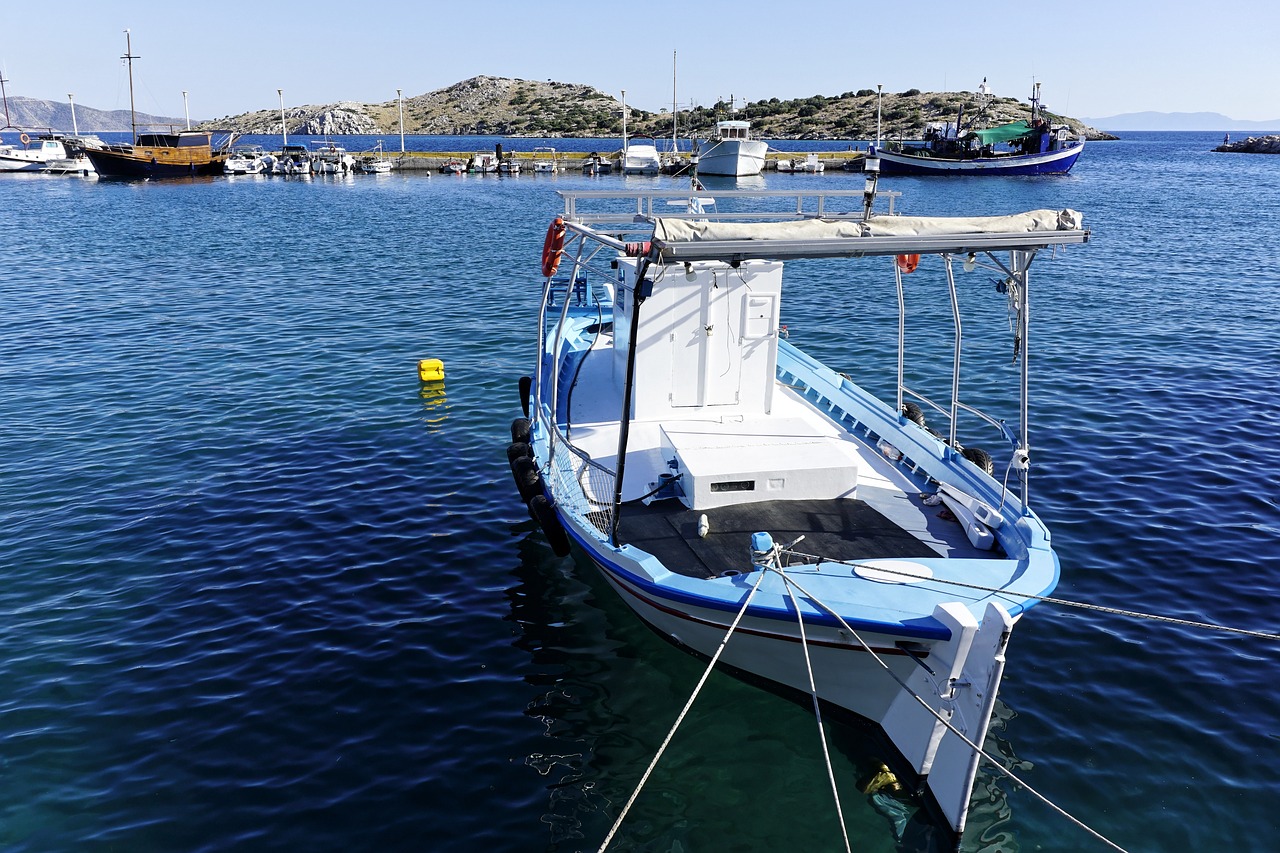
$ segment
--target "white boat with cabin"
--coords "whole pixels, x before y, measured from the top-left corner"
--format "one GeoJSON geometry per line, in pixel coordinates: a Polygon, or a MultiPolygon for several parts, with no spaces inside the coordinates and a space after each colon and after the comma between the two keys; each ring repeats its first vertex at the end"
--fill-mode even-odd
{"type": "Polygon", "coordinates": [[[533,156],[533,172],[536,174],[556,174],[559,170],[558,162],[556,158],[556,149],[553,147],[535,147],[532,152],[533,156]]]}
{"type": "MultiPolygon", "coordinates": [[[[1006,216],[908,217],[873,213],[874,181],[866,191],[716,193],[716,214],[670,212],[688,193],[560,192],[565,208],[549,227],[543,253],[543,297],[536,328],[540,361],[520,385],[526,417],[514,421],[508,456],[521,495],[557,555],[580,549],[633,611],[662,635],[752,681],[875,724],[894,751],[884,761],[958,844],[1014,626],[1057,584],[1059,571],[1047,528],[1029,506],[1028,270],[1037,257],[1090,238],[1075,210],[1039,210],[1006,216]],[[794,265],[831,276],[830,259],[846,259],[835,287],[846,293],[876,270],[896,281],[898,315],[881,337],[897,337],[897,356],[879,360],[888,375],[838,373],[791,343],[781,323],[785,270],[794,265]],[[1008,312],[1014,364],[1001,357],[1011,410],[995,416],[972,405],[961,383],[960,272],[977,268],[1003,282],[994,295],[1008,312]],[[905,306],[952,303],[952,362],[935,369],[931,394],[906,385],[905,306]],[[978,429],[1003,442],[995,455],[968,446],[978,429]]],[[[869,314],[854,307],[847,321],[852,335],[869,314]]]]}
{"type": "Polygon", "coordinates": [[[644,174],[653,175],[660,174],[662,170],[662,162],[654,140],[649,137],[638,136],[627,141],[622,158],[622,170],[624,174],[631,175],[644,174]]]}
{"type": "Polygon", "coordinates": [[[740,176],[759,175],[763,169],[768,146],[765,141],[751,138],[750,123],[742,120],[727,120],[716,123],[716,132],[712,139],[698,142],[699,160],[697,170],[699,175],[740,176]]]}

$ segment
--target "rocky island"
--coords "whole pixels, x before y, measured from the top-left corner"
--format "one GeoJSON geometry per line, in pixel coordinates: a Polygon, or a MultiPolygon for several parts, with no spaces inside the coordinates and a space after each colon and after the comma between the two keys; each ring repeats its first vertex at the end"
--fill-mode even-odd
{"type": "MultiPolygon", "coordinates": [[[[622,134],[621,104],[617,98],[586,85],[478,76],[445,88],[403,99],[404,133],[416,135],[493,135],[534,137],[610,137],[622,134]]],[[[876,90],[867,88],[832,96],[817,95],[789,100],[774,98],[737,105],[725,102],[679,110],[674,120],[677,136],[707,135],[717,120],[733,116],[751,121],[754,135],[775,139],[866,139],[875,137],[879,102],[882,133],[885,137],[917,138],[929,122],[955,121],[960,112],[972,116],[979,106],[976,92],[921,92],[918,88],[877,97],[876,90]]],[[[289,134],[338,135],[370,135],[399,133],[399,102],[363,103],[350,102],[285,108],[284,120],[289,134]]],[[[280,109],[266,109],[204,122],[201,127],[228,129],[247,134],[273,134],[281,132],[280,109]]],[[[654,112],[628,106],[627,133],[671,137],[674,117],[667,108],[654,112]]],[[[1031,107],[1017,98],[992,98],[988,110],[989,121],[996,124],[1029,117],[1031,107]]],[[[1044,111],[1054,124],[1065,124],[1090,139],[1115,139],[1073,118],[1044,111]]]]}

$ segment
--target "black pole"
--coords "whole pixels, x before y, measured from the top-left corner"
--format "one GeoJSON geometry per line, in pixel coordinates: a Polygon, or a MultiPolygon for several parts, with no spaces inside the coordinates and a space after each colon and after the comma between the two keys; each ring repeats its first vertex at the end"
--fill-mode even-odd
{"type": "Polygon", "coordinates": [[[643,258],[638,265],[632,299],[633,300],[625,377],[615,480],[611,540],[614,547],[619,547],[618,529],[622,499],[626,455],[629,433],[631,400],[634,380],[636,346],[637,342],[640,308],[644,300],[642,292],[649,262],[648,258],[643,258]]]}

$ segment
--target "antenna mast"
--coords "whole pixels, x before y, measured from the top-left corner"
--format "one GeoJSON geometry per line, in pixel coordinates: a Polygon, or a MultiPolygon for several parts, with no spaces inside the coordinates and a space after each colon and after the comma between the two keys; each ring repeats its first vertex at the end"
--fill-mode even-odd
{"type": "Polygon", "coordinates": [[[132,70],[132,60],[140,57],[132,55],[131,50],[131,35],[129,29],[125,29],[126,39],[126,53],[122,58],[128,63],[128,72],[130,91],[131,115],[131,124],[133,139],[133,143],[136,147],[137,141],[137,133],[136,114],[133,85],[132,70]]]}

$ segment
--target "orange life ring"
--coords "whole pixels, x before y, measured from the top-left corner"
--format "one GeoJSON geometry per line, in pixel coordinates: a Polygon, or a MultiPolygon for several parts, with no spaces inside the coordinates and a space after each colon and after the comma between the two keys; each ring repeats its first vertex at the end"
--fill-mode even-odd
{"type": "Polygon", "coordinates": [[[563,250],[566,228],[562,217],[556,217],[549,226],[545,237],[542,255],[542,272],[544,276],[550,278],[555,274],[559,266],[563,250]]]}
{"type": "Polygon", "coordinates": [[[905,254],[896,256],[896,264],[901,271],[908,274],[913,272],[918,266],[920,259],[920,254],[905,254]]]}
{"type": "Polygon", "coordinates": [[[30,142],[30,137],[24,132],[20,134],[19,139],[24,146],[30,142]]]}

